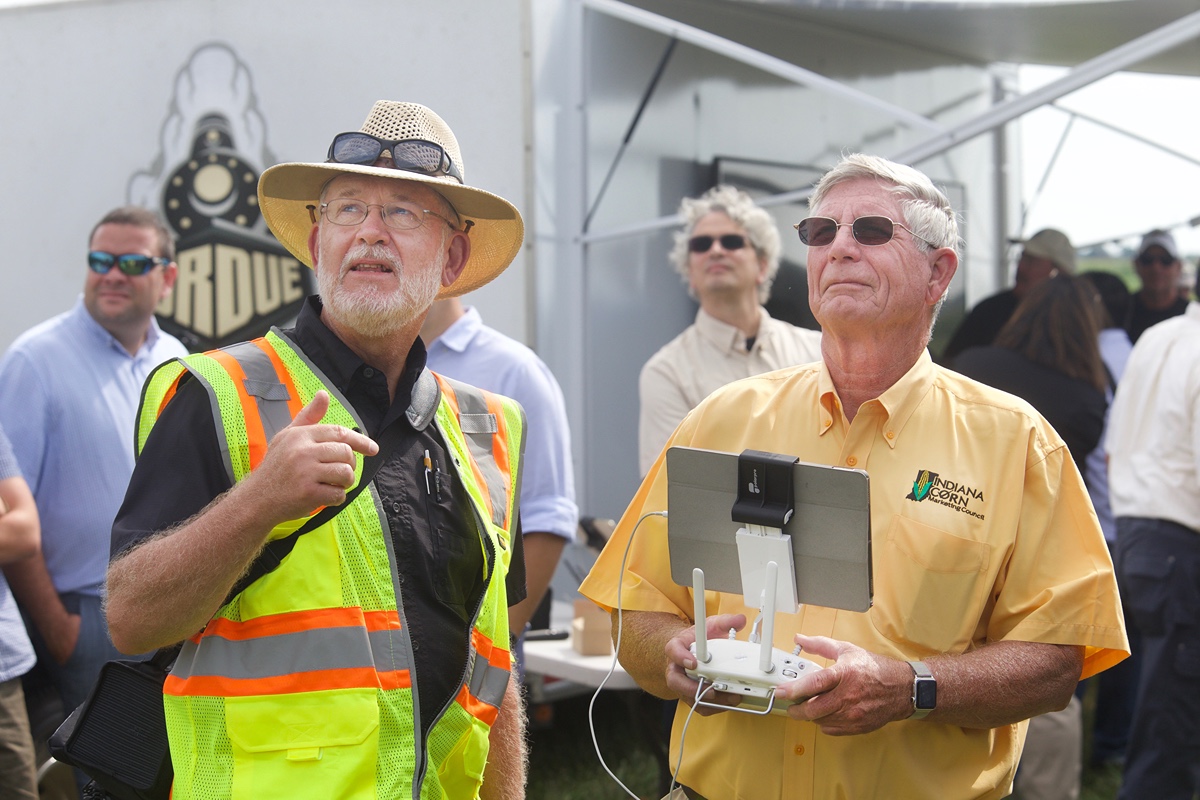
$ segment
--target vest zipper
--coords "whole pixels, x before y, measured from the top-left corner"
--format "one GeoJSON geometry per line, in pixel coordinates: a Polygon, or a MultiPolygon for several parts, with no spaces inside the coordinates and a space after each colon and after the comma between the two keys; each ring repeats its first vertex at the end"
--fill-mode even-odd
{"type": "MultiPolygon", "coordinates": [[[[487,533],[487,524],[476,505],[473,501],[470,506],[480,527],[478,529],[487,551],[487,570],[489,581],[494,579],[495,551],[491,538],[487,533]]],[[[418,800],[428,764],[427,760],[428,744],[427,738],[429,731],[421,730],[421,747],[417,754],[417,769],[414,773],[414,800],[418,800]]],[[[467,638],[468,652],[473,652],[472,634],[480,613],[489,593],[489,584],[485,583],[467,627],[467,638]]],[[[430,731],[434,728],[453,704],[457,695],[455,691],[434,718],[430,731]]],[[[465,685],[468,673],[465,665],[457,685],[460,689],[465,685]]],[[[478,653],[474,653],[470,666],[478,659],[478,653]]],[[[415,688],[416,682],[415,678],[412,682],[415,688]]]]}

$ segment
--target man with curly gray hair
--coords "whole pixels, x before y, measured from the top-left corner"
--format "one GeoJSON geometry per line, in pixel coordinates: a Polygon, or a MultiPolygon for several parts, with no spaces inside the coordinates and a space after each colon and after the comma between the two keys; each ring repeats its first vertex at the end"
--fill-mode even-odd
{"type": "Polygon", "coordinates": [[[773,218],[744,192],[727,185],[719,185],[697,198],[684,198],[680,210],[685,226],[676,233],[670,259],[692,296],[700,305],[695,322],[648,360],[640,374],[639,466],[642,475],[648,472],[673,430],[688,412],[714,390],[737,379],[820,359],[820,333],[771,318],[763,307],[780,264],[781,241],[773,218]]]}

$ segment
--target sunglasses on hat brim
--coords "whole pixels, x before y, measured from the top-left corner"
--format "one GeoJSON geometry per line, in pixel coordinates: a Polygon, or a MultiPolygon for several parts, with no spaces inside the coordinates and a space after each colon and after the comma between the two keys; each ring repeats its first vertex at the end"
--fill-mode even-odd
{"type": "Polygon", "coordinates": [[[397,169],[433,176],[447,175],[454,178],[461,184],[463,180],[461,173],[447,152],[440,145],[426,140],[414,139],[386,140],[364,133],[355,131],[341,133],[335,136],[328,151],[327,162],[371,166],[385,153],[389,153],[397,169]]]}

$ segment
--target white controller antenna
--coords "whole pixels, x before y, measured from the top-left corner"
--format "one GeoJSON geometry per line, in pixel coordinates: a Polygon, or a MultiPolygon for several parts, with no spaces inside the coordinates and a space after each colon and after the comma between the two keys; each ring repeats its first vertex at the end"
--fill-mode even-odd
{"type": "Polygon", "coordinates": [[[761,671],[768,675],[772,670],[773,638],[775,615],[776,584],[778,575],[778,566],[775,561],[769,561],[766,566],[766,577],[763,592],[762,614],[763,618],[763,632],[760,653],[759,666],[761,671]]]}
{"type": "Polygon", "coordinates": [[[707,647],[706,622],[706,607],[704,573],[702,569],[697,567],[693,569],[694,616],[696,633],[695,653],[698,663],[707,664],[711,659],[707,647]]]}

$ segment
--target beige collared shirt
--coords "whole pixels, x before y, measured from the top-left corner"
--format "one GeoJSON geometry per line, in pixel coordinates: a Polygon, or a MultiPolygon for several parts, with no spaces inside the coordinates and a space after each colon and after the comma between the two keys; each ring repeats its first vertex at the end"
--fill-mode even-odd
{"type": "Polygon", "coordinates": [[[715,390],[731,382],[786,367],[820,360],[820,332],[798,327],[770,317],[764,308],[760,307],[760,326],[752,346],[748,348],[746,336],[736,327],[722,322],[700,309],[693,324],[651,357],[642,368],[639,380],[639,467],[641,475],[645,475],[675,428],[688,412],[715,390]]]}

